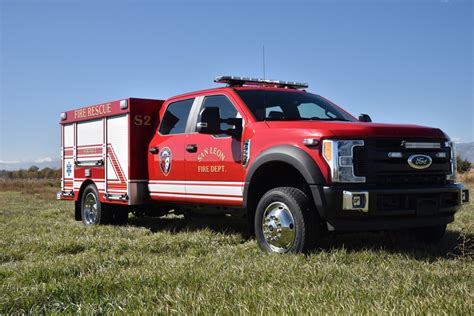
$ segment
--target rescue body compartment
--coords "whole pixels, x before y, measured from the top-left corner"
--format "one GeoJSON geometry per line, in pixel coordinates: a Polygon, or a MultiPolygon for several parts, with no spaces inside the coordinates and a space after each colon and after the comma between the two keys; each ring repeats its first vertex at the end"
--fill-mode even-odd
{"type": "Polygon", "coordinates": [[[60,124],[61,130],[61,166],[62,170],[61,189],[58,198],[76,200],[80,199],[80,192],[87,184],[94,183],[99,193],[99,197],[102,202],[133,205],[148,203],[148,188],[147,149],[158,124],[159,111],[164,101],[145,99],[129,98],[63,112],[60,124]]]}

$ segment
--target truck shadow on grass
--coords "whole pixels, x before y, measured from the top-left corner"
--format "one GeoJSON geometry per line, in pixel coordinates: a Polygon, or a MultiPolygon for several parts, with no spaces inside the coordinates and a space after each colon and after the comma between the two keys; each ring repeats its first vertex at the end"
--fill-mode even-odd
{"type": "Polygon", "coordinates": [[[152,232],[164,232],[177,233],[187,231],[198,231],[206,229],[219,233],[225,233],[240,234],[243,239],[249,238],[248,233],[247,219],[225,216],[195,216],[191,217],[177,216],[167,216],[162,218],[146,217],[135,217],[129,218],[129,224],[133,226],[143,227],[148,229],[152,232]]]}
{"type": "Polygon", "coordinates": [[[406,255],[413,259],[425,261],[430,261],[440,259],[468,258],[473,258],[474,252],[474,235],[448,230],[441,241],[436,244],[428,244],[415,241],[409,237],[400,237],[394,238],[390,233],[382,232],[341,234],[328,236],[324,246],[324,250],[339,249],[344,249],[348,252],[356,252],[368,250],[377,251],[379,250],[391,253],[397,253],[406,255]]]}
{"type": "MultiPolygon", "coordinates": [[[[430,261],[441,259],[468,258],[474,258],[474,234],[448,230],[442,240],[437,244],[433,245],[416,242],[407,237],[399,236],[395,239],[390,234],[382,232],[364,233],[328,234],[322,241],[319,251],[344,250],[349,253],[353,252],[370,251],[381,251],[395,254],[397,253],[406,255],[415,260],[430,261]]],[[[133,217],[129,219],[129,225],[146,228],[153,232],[168,232],[172,233],[189,232],[204,230],[210,230],[217,233],[222,233],[239,234],[244,241],[252,238],[249,234],[247,220],[240,218],[225,216],[207,216],[187,218],[180,216],[162,217],[164,218],[141,217],[133,217]]]]}

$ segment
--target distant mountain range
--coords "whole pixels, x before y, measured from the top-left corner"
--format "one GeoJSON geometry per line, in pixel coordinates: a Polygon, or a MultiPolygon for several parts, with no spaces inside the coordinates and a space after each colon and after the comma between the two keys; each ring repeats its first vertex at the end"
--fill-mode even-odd
{"type": "MultiPolygon", "coordinates": [[[[48,167],[51,168],[60,168],[60,161],[57,157],[57,159],[45,158],[47,159],[40,159],[36,161],[18,161],[10,162],[0,161],[0,170],[12,170],[27,169],[32,166],[36,166],[41,169],[48,167]]],[[[474,163],[474,141],[469,143],[458,143],[456,149],[458,154],[464,159],[466,159],[474,163]]]]}

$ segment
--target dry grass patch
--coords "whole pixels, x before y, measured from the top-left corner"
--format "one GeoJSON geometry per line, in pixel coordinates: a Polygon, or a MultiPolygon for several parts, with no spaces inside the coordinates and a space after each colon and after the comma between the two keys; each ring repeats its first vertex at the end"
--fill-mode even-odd
{"type": "Polygon", "coordinates": [[[473,185],[474,183],[474,169],[471,169],[470,171],[463,174],[458,175],[459,181],[469,185],[473,185]]]}

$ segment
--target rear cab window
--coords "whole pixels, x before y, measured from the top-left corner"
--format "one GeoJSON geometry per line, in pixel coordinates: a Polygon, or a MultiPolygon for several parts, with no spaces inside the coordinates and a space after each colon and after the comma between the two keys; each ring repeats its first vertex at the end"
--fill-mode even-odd
{"type": "Polygon", "coordinates": [[[171,103],[168,106],[162,120],[158,131],[161,135],[165,135],[184,134],[186,130],[186,126],[192,106],[194,102],[194,98],[190,98],[192,99],[188,99],[171,103]]]}

